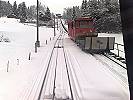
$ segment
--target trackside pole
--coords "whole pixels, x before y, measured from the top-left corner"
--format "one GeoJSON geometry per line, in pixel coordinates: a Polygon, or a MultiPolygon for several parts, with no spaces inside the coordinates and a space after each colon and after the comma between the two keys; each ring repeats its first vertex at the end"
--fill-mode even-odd
{"type": "Polygon", "coordinates": [[[54,17],[54,36],[56,36],[55,27],[55,14],[54,17]]]}
{"type": "Polygon", "coordinates": [[[47,44],[47,39],[46,41],[46,46],[47,44]]]}
{"type": "Polygon", "coordinates": [[[28,60],[31,60],[31,51],[29,54],[28,60]]]}
{"type": "Polygon", "coordinates": [[[17,65],[19,65],[19,59],[17,59],[17,65]]]}
{"type": "Polygon", "coordinates": [[[36,46],[39,47],[40,47],[39,34],[39,1],[37,0],[37,24],[36,22],[37,26],[37,35],[36,46]]]}
{"type": "Polygon", "coordinates": [[[57,17],[57,31],[58,29],[58,15],[57,17]]]}
{"type": "Polygon", "coordinates": [[[130,96],[130,100],[133,100],[133,0],[119,0],[120,4],[121,19],[122,21],[122,28],[124,43],[125,54],[126,60],[127,69],[128,79],[129,84],[130,96]]]}
{"type": "Polygon", "coordinates": [[[9,72],[9,61],[8,59],[7,66],[7,72],[9,72]]]}
{"type": "Polygon", "coordinates": [[[35,43],[35,53],[37,53],[37,43],[35,43]]]}

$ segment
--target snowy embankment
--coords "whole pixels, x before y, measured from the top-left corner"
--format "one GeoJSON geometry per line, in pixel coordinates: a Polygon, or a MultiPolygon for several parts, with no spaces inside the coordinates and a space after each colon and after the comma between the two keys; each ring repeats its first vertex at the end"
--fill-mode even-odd
{"type": "Polygon", "coordinates": [[[0,42],[0,88],[0,100],[24,100],[28,98],[30,100],[32,100],[27,96],[29,96],[32,90],[32,89],[36,88],[33,86],[36,84],[36,80],[40,77],[41,71],[44,67],[45,64],[47,60],[46,60],[48,55],[49,49],[48,49],[52,41],[50,41],[50,37],[53,38],[53,28],[40,27],[39,30],[39,34],[40,38],[41,46],[38,50],[38,53],[34,53],[34,44],[36,40],[36,27],[32,26],[25,25],[21,23],[18,22],[20,21],[16,19],[4,18],[0,18],[0,36],[8,38],[11,41],[9,42],[3,42],[5,41],[0,42]],[[29,53],[31,53],[31,60],[28,60],[29,56],[29,53]],[[49,45],[44,44],[46,43],[46,39],[47,40],[49,45]],[[7,66],[9,65],[9,69],[7,73],[7,66]]]}
{"type": "MultiPolygon", "coordinates": [[[[71,68],[69,68],[71,74],[71,80],[73,80],[73,89],[75,90],[74,92],[77,97],[77,99],[75,100],[129,100],[129,93],[128,86],[125,82],[125,84],[122,83],[121,84],[120,77],[118,77],[107,68],[108,66],[102,63],[101,62],[101,61],[97,59],[93,56],[84,52],[74,44],[71,40],[66,38],[65,41],[65,47],[68,52],[67,53],[68,56],[70,57],[69,62],[71,66],[71,68]],[[125,85],[126,84],[127,85],[125,88],[125,85]]],[[[128,77],[126,76],[125,76],[126,78],[128,77]]],[[[101,60],[103,60],[102,58],[101,60]]],[[[108,60],[109,62],[109,59],[108,60]]],[[[111,61],[110,62],[111,64],[111,61]]]]}

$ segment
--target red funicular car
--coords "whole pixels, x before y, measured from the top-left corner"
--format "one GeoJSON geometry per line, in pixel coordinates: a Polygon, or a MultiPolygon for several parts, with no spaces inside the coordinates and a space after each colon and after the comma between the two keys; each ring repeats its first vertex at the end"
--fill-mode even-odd
{"type": "Polygon", "coordinates": [[[70,37],[74,40],[75,40],[82,37],[96,37],[98,35],[95,31],[94,27],[93,26],[93,19],[91,18],[77,18],[77,19],[69,21],[68,22],[68,32],[70,37]]]}
{"type": "Polygon", "coordinates": [[[78,18],[74,20],[68,21],[68,33],[71,39],[75,41],[83,50],[86,50],[90,52],[107,52],[105,51],[109,52],[109,50],[113,50],[114,49],[115,37],[98,37],[98,33],[96,31],[94,27],[93,19],[92,18],[88,18],[84,17],[82,18],[78,18]]]}

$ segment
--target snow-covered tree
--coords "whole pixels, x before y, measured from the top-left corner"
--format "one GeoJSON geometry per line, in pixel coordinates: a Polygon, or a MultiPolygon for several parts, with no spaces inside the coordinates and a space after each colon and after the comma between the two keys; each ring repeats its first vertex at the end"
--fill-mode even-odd
{"type": "Polygon", "coordinates": [[[42,12],[44,14],[45,13],[47,8],[46,9],[45,5],[41,4],[41,2],[39,2],[39,12],[42,12]]]}
{"type": "MultiPolygon", "coordinates": [[[[87,0],[83,0],[82,5],[81,3],[81,7],[79,10],[76,6],[74,12],[76,12],[76,17],[90,17],[94,19],[94,25],[97,31],[102,32],[120,32],[121,30],[121,24],[120,11],[119,4],[117,0],[88,0],[88,3],[87,0]]],[[[64,18],[71,20],[72,20],[73,16],[73,8],[66,8],[63,14],[64,18]]]]}
{"type": "Polygon", "coordinates": [[[7,5],[7,14],[10,15],[8,14],[12,13],[12,6],[10,2],[8,0],[7,5]]]}
{"type": "Polygon", "coordinates": [[[73,20],[77,18],[76,14],[76,10],[74,6],[73,7],[72,18],[73,20]]]}
{"type": "Polygon", "coordinates": [[[36,14],[37,16],[36,11],[36,7],[37,6],[34,5],[30,6],[27,13],[28,15],[27,16],[32,19],[36,19],[36,14]]]}
{"type": "Polygon", "coordinates": [[[45,20],[47,21],[51,20],[51,16],[50,9],[47,7],[45,14],[45,20]]]}
{"type": "Polygon", "coordinates": [[[68,20],[72,20],[73,10],[73,8],[65,8],[65,10],[63,14],[63,18],[64,17],[68,20]]]}
{"type": "Polygon", "coordinates": [[[87,0],[83,0],[81,7],[81,16],[84,17],[88,17],[87,8],[87,0]]]}
{"type": "Polygon", "coordinates": [[[39,12],[39,20],[44,21],[46,21],[45,15],[41,12],[39,12]]]}
{"type": "Polygon", "coordinates": [[[23,22],[27,19],[27,15],[26,11],[27,13],[27,8],[25,2],[23,2],[19,4],[18,7],[17,12],[18,10],[18,17],[20,18],[21,22],[23,22]]]}
{"type": "Polygon", "coordinates": [[[95,13],[95,15],[98,15],[95,17],[96,16],[92,16],[96,18],[95,22],[96,29],[99,31],[104,32],[110,32],[108,31],[113,32],[117,32],[121,31],[121,23],[120,14],[118,1],[108,0],[102,0],[102,3],[101,1],[99,7],[97,11],[98,11],[98,14],[95,13]],[[101,6],[102,4],[102,8],[101,6]]]}
{"type": "MultiPolygon", "coordinates": [[[[36,5],[31,5],[33,6],[27,7],[27,16],[28,20],[32,20],[37,18],[37,9],[36,5]]],[[[46,9],[45,5],[42,5],[39,1],[39,20],[44,21],[45,21],[44,15],[45,16],[46,9]]]]}
{"type": "Polygon", "coordinates": [[[13,5],[12,10],[14,15],[18,16],[17,7],[17,5],[16,0],[13,5]]]}
{"type": "Polygon", "coordinates": [[[22,8],[21,17],[25,19],[27,18],[27,16],[26,12],[27,8],[25,2],[22,2],[22,6],[21,10],[22,8]]]}
{"type": "Polygon", "coordinates": [[[2,12],[3,8],[2,5],[2,1],[0,0],[0,17],[2,17],[2,13],[3,11],[2,12]]]}
{"type": "Polygon", "coordinates": [[[82,14],[79,6],[75,6],[76,17],[78,18],[81,17],[81,13],[82,14]]]}
{"type": "Polygon", "coordinates": [[[2,1],[0,0],[0,16],[6,16],[10,14],[11,12],[12,14],[12,6],[8,0],[8,2],[6,1],[2,1]]]}

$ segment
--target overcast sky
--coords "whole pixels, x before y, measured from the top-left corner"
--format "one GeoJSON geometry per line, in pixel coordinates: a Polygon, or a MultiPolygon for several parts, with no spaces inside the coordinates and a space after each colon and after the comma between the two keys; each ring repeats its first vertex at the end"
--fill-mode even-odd
{"type": "MultiPolygon", "coordinates": [[[[58,13],[62,13],[64,8],[69,7],[76,6],[80,6],[82,4],[82,0],[39,0],[41,3],[49,7],[51,11],[51,12],[58,13]]],[[[6,0],[6,1],[10,1],[10,3],[13,3],[15,1],[17,2],[17,4],[22,2],[22,1],[26,2],[27,5],[33,5],[34,4],[35,5],[37,0],[6,0]]]]}

